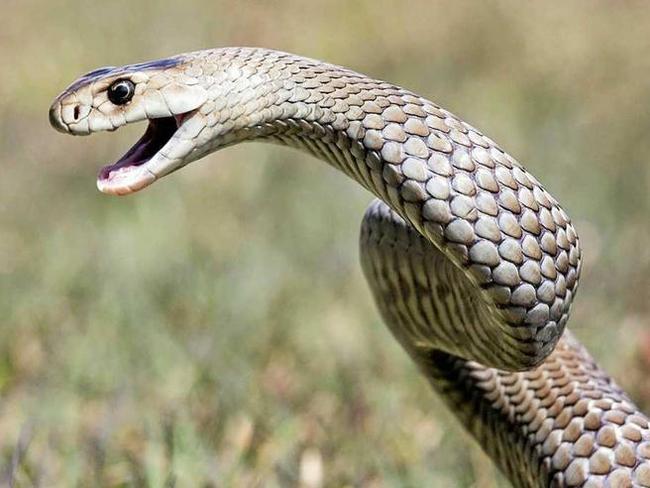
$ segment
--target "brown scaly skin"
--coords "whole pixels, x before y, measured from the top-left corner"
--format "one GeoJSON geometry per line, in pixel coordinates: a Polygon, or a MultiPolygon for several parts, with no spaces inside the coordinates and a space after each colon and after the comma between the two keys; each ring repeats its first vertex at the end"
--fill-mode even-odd
{"type": "Polygon", "coordinates": [[[385,322],[439,392],[488,453],[517,486],[650,486],[650,437],[647,420],[569,334],[561,339],[577,287],[581,264],[579,239],[567,215],[541,184],[515,160],[481,132],[430,101],[397,86],[332,65],[284,53],[256,48],[224,48],[185,54],[153,62],[97,70],[81,77],[56,98],[50,110],[50,121],[59,131],[80,135],[117,128],[131,122],[149,120],[147,133],[120,161],[101,170],[97,185],[103,192],[120,195],[135,192],[206,154],[242,141],[269,141],[305,150],[348,175],[379,198],[367,211],[361,234],[361,254],[365,272],[385,322]]]}
{"type": "MultiPolygon", "coordinates": [[[[604,371],[600,369],[583,346],[567,330],[549,357],[538,367],[526,372],[508,372],[488,367],[430,348],[415,347],[414,333],[404,333],[420,314],[416,308],[406,317],[397,304],[405,303],[413,292],[419,304],[427,303],[431,309],[441,309],[445,299],[450,307],[463,307],[462,298],[457,298],[446,286],[453,271],[443,255],[435,251],[397,215],[376,202],[368,209],[361,233],[363,265],[377,303],[387,324],[449,407],[516,487],[559,486],[611,487],[650,486],[650,433],[648,420],[604,371]],[[416,273],[415,266],[428,278],[417,288],[407,284],[416,273]],[[387,285],[390,280],[407,285],[398,287],[387,285]]],[[[441,324],[429,320],[432,328],[441,328],[441,324]]]]}

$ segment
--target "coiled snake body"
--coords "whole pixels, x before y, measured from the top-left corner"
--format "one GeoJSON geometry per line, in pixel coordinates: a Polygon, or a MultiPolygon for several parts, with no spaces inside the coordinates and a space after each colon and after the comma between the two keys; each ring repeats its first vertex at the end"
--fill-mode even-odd
{"type": "Polygon", "coordinates": [[[336,66],[280,52],[254,48],[224,48],[190,53],[152,62],[96,70],[80,78],[56,98],[50,110],[50,123],[61,132],[82,135],[148,119],[146,134],[116,163],[100,170],[98,188],[110,194],[129,194],[217,149],[243,141],[263,140],[303,149],[339,169],[378,197],[366,212],[361,231],[362,264],[383,319],[438,392],[515,486],[650,486],[650,432],[647,419],[568,332],[563,333],[580,274],[580,242],[568,217],[552,196],[529,172],[484,134],[437,105],[402,88],[336,66]]]}

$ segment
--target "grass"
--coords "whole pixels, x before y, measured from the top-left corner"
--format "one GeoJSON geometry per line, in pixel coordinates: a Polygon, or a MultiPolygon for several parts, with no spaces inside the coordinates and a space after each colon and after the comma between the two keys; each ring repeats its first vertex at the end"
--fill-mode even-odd
{"type": "Polygon", "coordinates": [[[101,65],[127,63],[205,47],[225,45],[262,45],[325,59],[398,83],[437,101],[494,137],[541,179],[572,215],[587,252],[583,280],[570,326],[647,412],[650,408],[650,288],[649,173],[650,85],[647,81],[650,14],[642,5],[489,2],[485,6],[464,2],[187,2],[8,2],[0,44],[5,67],[0,74],[0,363],[0,480],[17,486],[407,486],[501,486],[504,482],[478,448],[464,434],[381,324],[358,266],[357,227],[370,196],[340,174],[301,153],[265,145],[245,145],[220,152],[131,198],[102,197],[94,188],[95,171],[117,156],[140,134],[140,126],[84,139],[66,138],[48,128],[46,112],[52,97],[79,74],[101,65]]]}

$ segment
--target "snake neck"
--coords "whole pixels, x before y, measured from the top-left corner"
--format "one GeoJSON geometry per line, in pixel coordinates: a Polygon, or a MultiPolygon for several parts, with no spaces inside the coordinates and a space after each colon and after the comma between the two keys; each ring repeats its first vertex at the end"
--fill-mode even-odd
{"type": "MultiPolygon", "coordinates": [[[[210,64],[219,75],[207,85],[212,100],[201,109],[206,115],[210,143],[201,150],[201,155],[241,142],[259,140],[272,142],[306,151],[348,175],[403,214],[407,203],[420,201],[425,197],[423,187],[412,188],[401,193],[397,189],[409,178],[400,171],[399,163],[408,156],[404,146],[410,135],[416,136],[407,146],[423,159],[429,155],[420,138],[430,134],[423,121],[427,116],[446,117],[443,110],[429,102],[389,83],[375,80],[341,67],[283,53],[254,48],[244,49],[212,50],[206,59],[200,58],[192,61],[202,66],[210,64]],[[411,135],[403,127],[410,118],[411,135]]],[[[411,214],[416,224],[423,223],[418,211],[411,214]]]]}
{"type": "Polygon", "coordinates": [[[461,356],[478,360],[487,365],[511,369],[526,369],[540,363],[550,352],[564,330],[579,275],[580,254],[578,238],[565,213],[534,177],[479,131],[433,103],[406,90],[339,67],[267,49],[234,49],[208,51],[189,56],[194,66],[210,96],[193,121],[199,132],[185,131],[197,146],[195,159],[223,147],[244,141],[265,140],[303,149],[336,167],[376,195],[445,255],[470,281],[477,297],[485,306],[483,329],[494,331],[488,335],[510,337],[512,346],[502,353],[472,357],[470,351],[461,351],[461,356]]]}

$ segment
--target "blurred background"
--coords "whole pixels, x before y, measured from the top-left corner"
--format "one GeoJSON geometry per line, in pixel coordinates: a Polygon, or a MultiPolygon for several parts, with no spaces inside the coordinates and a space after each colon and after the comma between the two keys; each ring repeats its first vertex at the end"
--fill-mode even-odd
{"type": "Polygon", "coordinates": [[[441,104],[494,138],[543,182],[573,218],[585,250],[584,274],[569,326],[647,413],[650,407],[650,10],[644,2],[382,2],[113,1],[103,2],[3,0],[0,57],[0,482],[23,486],[202,486],[497,487],[506,483],[436,397],[380,321],[360,271],[357,247],[358,226],[371,196],[342,175],[306,155],[270,145],[250,144],[224,150],[131,197],[115,199],[96,192],[95,177],[99,167],[117,159],[143,131],[141,125],[77,140],[57,133],[48,126],[47,109],[54,96],[81,74],[99,66],[131,63],[207,47],[253,45],[285,50],[333,62],[406,87],[441,104]]]}

